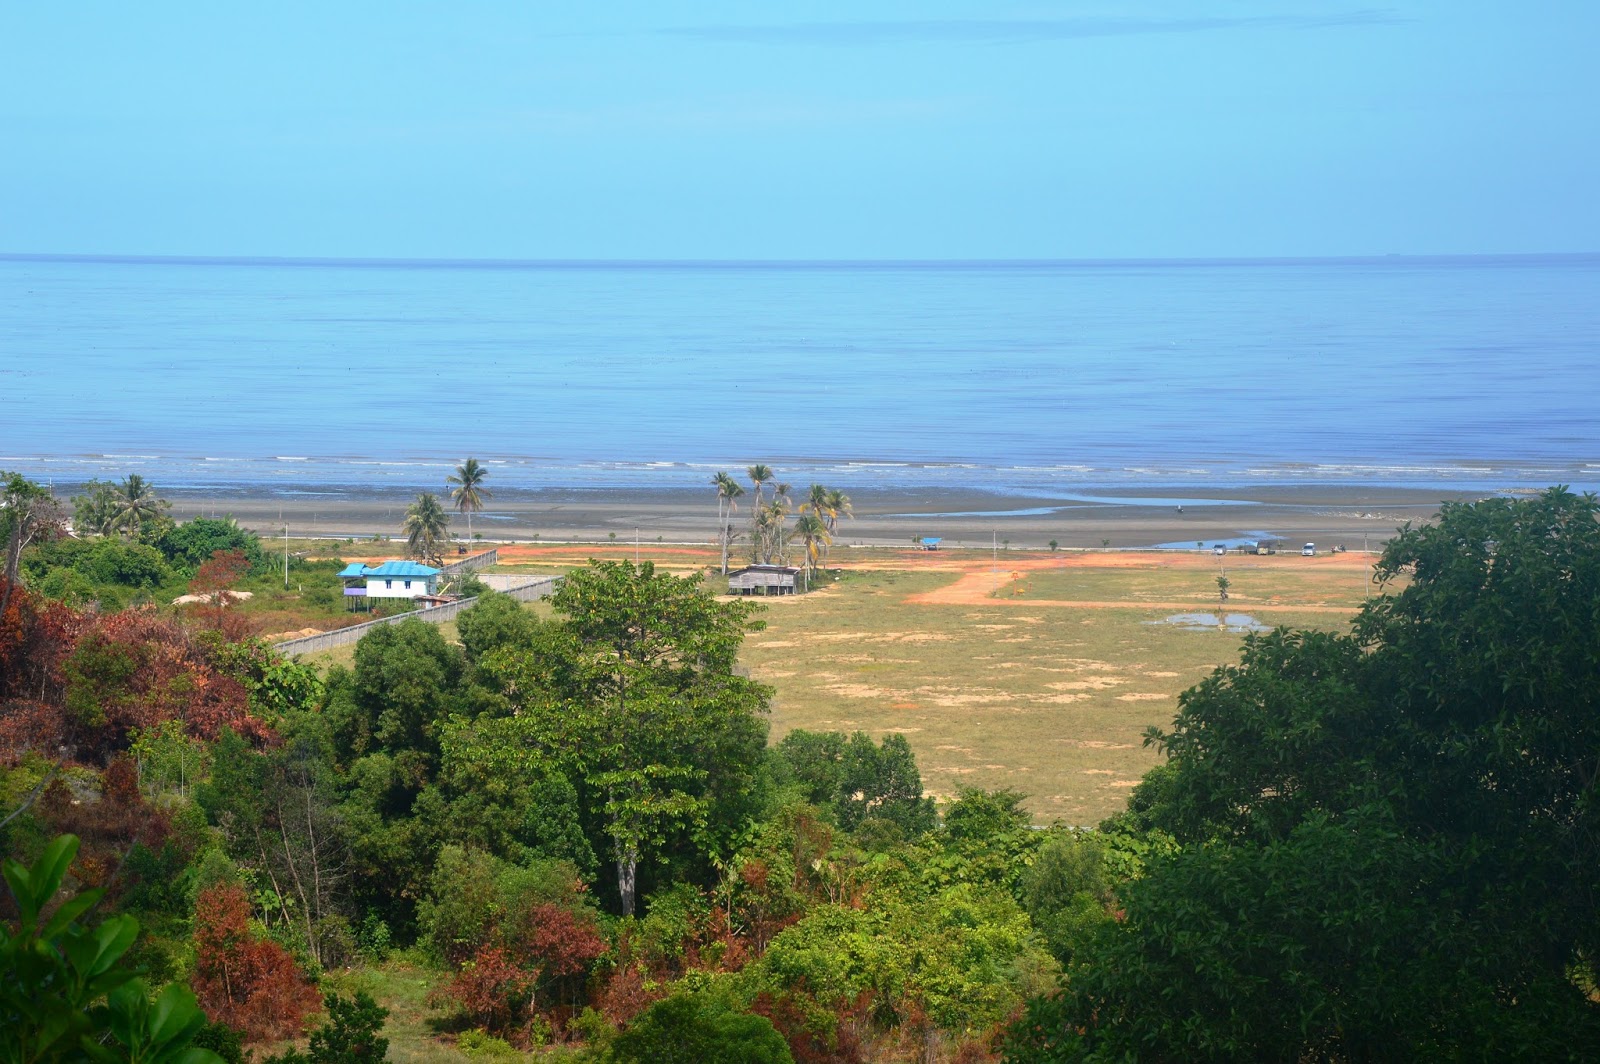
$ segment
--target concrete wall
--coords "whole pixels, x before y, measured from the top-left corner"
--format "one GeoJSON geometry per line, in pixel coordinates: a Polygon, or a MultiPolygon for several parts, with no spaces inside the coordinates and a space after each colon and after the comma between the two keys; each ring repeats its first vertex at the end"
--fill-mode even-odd
{"type": "Polygon", "coordinates": [[[483,569],[498,563],[498,548],[491,548],[490,550],[468,557],[456,562],[442,566],[441,576],[448,576],[464,572],[483,569]]]}
{"type": "MultiPolygon", "coordinates": [[[[441,624],[454,619],[477,602],[475,597],[436,607],[412,611],[274,645],[274,649],[288,657],[321,651],[357,642],[369,631],[379,626],[414,618],[433,624],[441,624]]],[[[531,601],[547,597],[560,582],[561,577],[522,578],[527,582],[503,592],[518,601],[531,601]]]]}

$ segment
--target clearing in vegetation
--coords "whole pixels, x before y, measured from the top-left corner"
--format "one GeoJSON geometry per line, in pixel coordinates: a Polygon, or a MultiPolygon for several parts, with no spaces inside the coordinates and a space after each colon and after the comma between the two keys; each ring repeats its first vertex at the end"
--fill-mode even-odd
{"type": "Polygon", "coordinates": [[[1242,635],[1222,630],[1197,631],[1163,623],[1173,613],[1214,612],[1252,615],[1265,624],[1342,631],[1367,594],[1372,556],[1345,554],[1319,558],[1107,553],[1016,557],[948,554],[937,559],[909,551],[846,563],[840,583],[809,595],[769,602],[766,631],[750,636],[741,655],[753,677],[774,687],[772,741],[795,728],[906,734],[930,794],[948,798],[964,787],[1015,788],[1030,794],[1027,806],[1037,821],[1092,824],[1124,807],[1128,791],[1159,758],[1142,744],[1146,727],[1171,723],[1179,694],[1220,665],[1237,661],[1242,635]],[[1230,580],[1229,600],[1220,603],[1215,579],[1221,562],[1230,580]]]}
{"type": "MultiPolygon", "coordinates": [[[[1016,788],[1030,795],[1026,804],[1036,821],[1089,825],[1123,808],[1129,790],[1159,758],[1142,743],[1146,727],[1170,725],[1180,694],[1222,664],[1236,663],[1243,636],[1223,628],[1201,630],[1162,623],[1176,613],[1246,614],[1265,624],[1343,631],[1367,595],[1373,555],[1351,553],[1316,557],[1113,552],[1048,555],[1003,551],[997,564],[988,552],[875,551],[839,549],[834,558],[843,567],[838,583],[802,596],[764,599],[767,629],[748,638],[740,656],[754,679],[773,686],[772,742],[795,728],[906,734],[929,794],[948,799],[965,787],[1016,788]],[[1215,576],[1226,570],[1230,598],[1220,602],[1215,576]]],[[[562,572],[592,557],[632,559],[630,544],[501,546],[502,571],[562,572]]],[[[684,573],[717,564],[715,550],[645,543],[642,557],[684,573]]],[[[352,662],[349,646],[304,659],[322,665],[352,662]]],[[[454,624],[445,625],[445,639],[455,641],[454,624]]],[[[542,617],[549,607],[529,604],[542,617]]]]}

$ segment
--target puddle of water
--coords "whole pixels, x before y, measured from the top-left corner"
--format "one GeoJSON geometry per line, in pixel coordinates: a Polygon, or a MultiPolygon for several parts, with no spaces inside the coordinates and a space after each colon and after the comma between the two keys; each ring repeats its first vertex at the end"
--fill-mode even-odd
{"type": "Polygon", "coordinates": [[[1193,630],[1219,630],[1233,633],[1266,632],[1271,630],[1271,626],[1261,624],[1251,615],[1236,613],[1230,613],[1220,616],[1213,613],[1184,613],[1170,616],[1161,620],[1143,622],[1152,625],[1166,625],[1193,630]]]}

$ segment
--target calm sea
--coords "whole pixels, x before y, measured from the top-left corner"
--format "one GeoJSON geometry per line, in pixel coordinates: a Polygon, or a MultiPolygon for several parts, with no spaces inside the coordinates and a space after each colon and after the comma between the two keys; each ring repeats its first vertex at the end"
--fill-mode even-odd
{"type": "Polygon", "coordinates": [[[1600,256],[1377,260],[864,264],[609,264],[110,260],[0,257],[0,466],[59,481],[141,472],[163,486],[253,485],[292,493],[345,485],[432,486],[466,454],[494,463],[498,485],[702,485],[710,471],[764,460],[798,483],[814,478],[844,486],[939,485],[1072,490],[1090,484],[1352,481],[1425,485],[1600,484],[1600,256]]]}

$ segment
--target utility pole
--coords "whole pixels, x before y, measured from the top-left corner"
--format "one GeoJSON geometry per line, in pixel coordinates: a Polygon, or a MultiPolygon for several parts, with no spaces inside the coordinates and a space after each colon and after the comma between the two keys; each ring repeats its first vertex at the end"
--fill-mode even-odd
{"type": "Polygon", "coordinates": [[[637,568],[640,561],[640,547],[639,538],[640,534],[639,529],[636,525],[635,534],[635,564],[637,568]]]}
{"type": "Polygon", "coordinates": [[[287,523],[283,519],[282,512],[280,509],[280,521],[283,521],[284,537],[284,587],[287,592],[289,585],[289,544],[287,523]]]}

